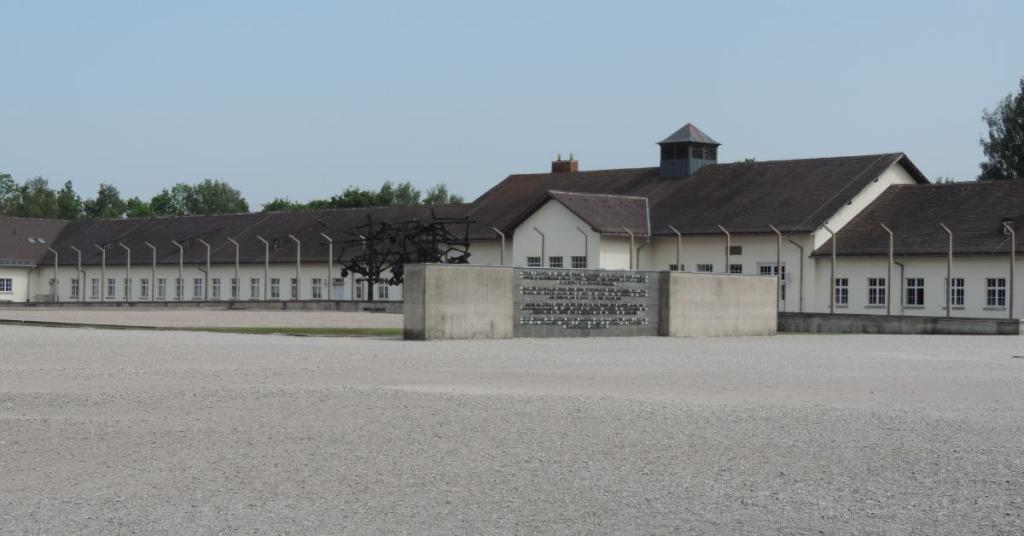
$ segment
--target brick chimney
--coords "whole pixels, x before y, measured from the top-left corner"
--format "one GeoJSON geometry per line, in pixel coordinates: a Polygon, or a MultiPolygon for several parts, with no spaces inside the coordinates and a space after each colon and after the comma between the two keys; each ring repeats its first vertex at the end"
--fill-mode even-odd
{"type": "Polygon", "coordinates": [[[556,160],[551,162],[551,173],[573,173],[578,172],[578,161],[574,159],[574,158],[571,152],[568,160],[563,160],[560,153],[556,160]]]}

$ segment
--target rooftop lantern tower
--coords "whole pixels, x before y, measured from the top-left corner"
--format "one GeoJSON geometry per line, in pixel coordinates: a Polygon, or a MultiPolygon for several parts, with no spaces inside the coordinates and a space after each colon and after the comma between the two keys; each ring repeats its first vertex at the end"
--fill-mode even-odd
{"type": "Polygon", "coordinates": [[[678,178],[687,177],[695,173],[706,164],[713,164],[717,162],[717,149],[720,143],[711,138],[690,122],[657,144],[661,147],[660,174],[661,178],[678,178]]]}

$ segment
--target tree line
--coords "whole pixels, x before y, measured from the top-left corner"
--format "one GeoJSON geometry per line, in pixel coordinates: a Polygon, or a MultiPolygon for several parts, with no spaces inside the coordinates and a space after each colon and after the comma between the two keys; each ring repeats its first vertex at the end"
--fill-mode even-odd
{"type": "MultiPolygon", "coordinates": [[[[95,196],[83,199],[75,190],[71,181],[66,181],[61,189],[53,189],[45,177],[32,177],[18,184],[9,173],[0,172],[0,215],[36,218],[51,218],[71,220],[92,219],[112,219],[132,217],[206,215],[249,212],[250,208],[240,191],[225,181],[206,179],[194,184],[180,183],[164,189],[147,201],[137,196],[124,200],[116,186],[102,183],[95,196]]],[[[433,187],[423,194],[408,182],[395,184],[387,180],[378,190],[349,187],[338,195],[323,199],[316,199],[303,203],[279,197],[261,207],[263,211],[297,211],[329,208],[457,203],[464,202],[461,196],[449,193],[444,182],[433,187]]]]}

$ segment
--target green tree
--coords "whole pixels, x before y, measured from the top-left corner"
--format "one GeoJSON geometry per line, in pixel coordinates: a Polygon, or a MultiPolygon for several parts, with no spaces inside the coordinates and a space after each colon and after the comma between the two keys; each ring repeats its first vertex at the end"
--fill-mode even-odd
{"type": "Polygon", "coordinates": [[[19,198],[16,211],[18,216],[34,218],[56,218],[59,214],[56,192],[50,188],[47,179],[38,176],[25,181],[18,189],[19,198]]]}
{"type": "Polygon", "coordinates": [[[231,213],[248,212],[249,208],[248,204],[239,191],[223,181],[207,179],[194,185],[183,183],[177,183],[169,189],[165,189],[151,199],[150,205],[154,214],[159,215],[207,215],[231,213]]]}
{"type": "Polygon", "coordinates": [[[1011,94],[1006,96],[993,111],[985,110],[982,117],[989,129],[988,139],[979,140],[989,161],[980,164],[981,171],[978,180],[1003,180],[1024,178],[1024,77],[1019,82],[1020,92],[1015,95],[1011,94]]]}
{"type": "Polygon", "coordinates": [[[0,173],[0,215],[16,216],[20,197],[18,186],[11,175],[7,173],[0,173]]]}
{"type": "Polygon", "coordinates": [[[464,202],[462,197],[456,194],[449,194],[446,183],[440,183],[427,190],[423,202],[424,204],[431,205],[463,203],[464,202]]]}
{"type": "Polygon", "coordinates": [[[341,195],[332,196],[329,202],[331,208],[363,207],[376,205],[378,200],[377,193],[369,190],[365,190],[354,186],[350,186],[343,191],[341,195]]]}
{"type": "Polygon", "coordinates": [[[266,212],[301,211],[308,210],[307,204],[298,202],[294,202],[287,198],[276,198],[271,201],[262,205],[262,211],[266,212]]]}
{"type": "Polygon", "coordinates": [[[138,197],[133,197],[125,201],[125,206],[126,216],[131,218],[138,217],[148,217],[153,215],[153,211],[150,203],[142,200],[138,197]]]}
{"type": "Polygon", "coordinates": [[[189,200],[193,195],[191,186],[184,183],[177,183],[169,189],[165,188],[159,193],[151,199],[150,204],[153,214],[163,216],[182,216],[188,214],[189,206],[188,208],[189,200]]]}
{"type": "Polygon", "coordinates": [[[82,217],[83,209],[82,201],[79,195],[75,192],[71,181],[66,181],[63,187],[57,194],[58,219],[77,220],[82,217]]]}
{"type": "Polygon", "coordinates": [[[86,218],[97,219],[101,218],[106,219],[120,218],[124,216],[126,209],[125,202],[121,199],[120,194],[117,188],[111,185],[103,183],[99,187],[96,198],[86,200],[83,204],[83,213],[86,218]]]}
{"type": "Polygon", "coordinates": [[[240,191],[232,187],[226,181],[205,179],[191,188],[191,194],[187,199],[188,214],[197,215],[207,215],[233,213],[243,213],[249,211],[249,206],[247,202],[242,196],[240,191]]]}

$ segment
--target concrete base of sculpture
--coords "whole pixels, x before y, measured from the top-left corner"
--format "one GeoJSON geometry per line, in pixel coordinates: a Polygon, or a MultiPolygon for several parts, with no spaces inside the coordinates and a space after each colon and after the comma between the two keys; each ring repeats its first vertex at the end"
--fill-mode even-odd
{"type": "Polygon", "coordinates": [[[777,319],[775,277],[675,272],[588,270],[433,264],[406,265],[404,285],[404,337],[416,340],[533,337],[628,336],[658,335],[678,337],[771,335],[776,333],[777,319]]]}

